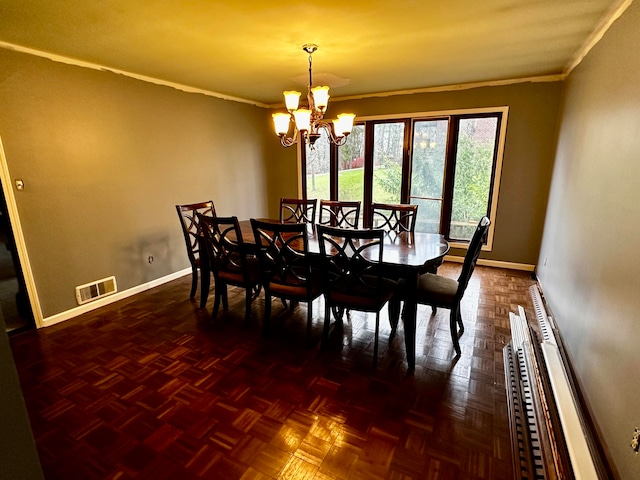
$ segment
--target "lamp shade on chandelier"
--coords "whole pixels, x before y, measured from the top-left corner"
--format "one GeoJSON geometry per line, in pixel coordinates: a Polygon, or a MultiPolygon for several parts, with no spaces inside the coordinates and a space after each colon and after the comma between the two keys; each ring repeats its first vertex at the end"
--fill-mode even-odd
{"type": "Polygon", "coordinates": [[[344,145],[348,136],[352,130],[355,114],[349,113],[344,113],[337,115],[337,119],[330,121],[324,120],[324,115],[327,109],[330,96],[328,86],[313,86],[312,77],[312,54],[319,48],[314,44],[306,44],[301,48],[308,53],[309,69],[309,80],[307,96],[308,107],[299,107],[301,93],[296,91],[284,91],[285,105],[288,113],[276,113],[272,114],[276,133],[279,137],[283,146],[288,147],[297,143],[301,137],[307,145],[312,146],[321,135],[320,130],[325,129],[330,142],[338,146],[344,145]],[[288,136],[290,124],[293,124],[294,131],[292,136],[288,136]]]}

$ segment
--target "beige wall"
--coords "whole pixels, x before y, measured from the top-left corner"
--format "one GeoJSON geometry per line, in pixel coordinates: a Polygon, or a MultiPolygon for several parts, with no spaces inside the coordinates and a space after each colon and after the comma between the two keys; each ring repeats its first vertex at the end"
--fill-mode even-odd
{"type": "Polygon", "coordinates": [[[549,304],[561,331],[583,390],[622,478],[640,478],[640,459],[629,446],[634,428],[640,424],[640,384],[638,372],[638,353],[640,349],[640,201],[640,42],[640,4],[634,3],[620,18],[568,79],[555,165],[540,259],[539,277],[549,304]]]}
{"type": "MultiPolygon", "coordinates": [[[[220,213],[242,216],[278,216],[278,198],[298,195],[298,172],[296,146],[285,150],[271,131],[269,113],[266,109],[178,91],[113,74],[81,68],[9,51],[0,51],[0,131],[12,178],[23,178],[27,188],[16,196],[44,317],[75,307],[74,286],[115,274],[121,291],[174,272],[187,266],[173,205],[213,198],[220,213]],[[157,260],[151,266],[146,261],[150,254],[157,260]]],[[[537,262],[553,155],[561,82],[478,88],[451,92],[394,96],[332,103],[334,111],[353,111],[363,116],[474,108],[506,105],[510,107],[493,251],[483,253],[484,258],[531,265],[537,262]]]]}
{"type": "Polygon", "coordinates": [[[270,162],[270,167],[268,172],[269,198],[268,209],[271,218],[279,218],[279,199],[282,197],[298,197],[298,145],[285,148],[281,146],[280,141],[273,130],[271,118],[269,118],[267,130],[270,137],[270,162]]]}
{"type": "MultiPolygon", "coordinates": [[[[0,131],[11,176],[25,180],[26,190],[15,194],[44,317],[75,307],[74,286],[115,274],[121,291],[188,267],[174,205],[212,198],[220,213],[242,217],[276,215],[280,196],[297,196],[297,163],[295,147],[283,149],[269,127],[269,113],[264,109],[152,85],[114,74],[85,69],[0,49],[0,131]],[[153,266],[146,263],[148,254],[157,258],[153,266]]],[[[449,92],[386,97],[332,103],[332,111],[353,111],[364,116],[509,105],[510,109],[493,253],[482,253],[485,258],[529,264],[540,262],[539,275],[593,412],[623,478],[636,478],[640,464],[629,448],[631,433],[640,420],[639,395],[635,357],[640,343],[637,316],[640,306],[638,271],[640,252],[637,248],[640,180],[640,70],[637,47],[640,43],[640,7],[634,4],[569,78],[557,152],[555,147],[562,83],[532,83],[449,92]],[[547,209],[547,196],[553,167],[553,184],[547,209]],[[545,233],[539,258],[543,224],[545,233]]]]}
{"type": "MultiPolygon", "coordinates": [[[[446,92],[402,95],[330,103],[329,117],[343,111],[354,112],[361,117],[406,113],[444,111],[485,107],[510,106],[497,216],[494,220],[495,226],[494,248],[492,252],[483,252],[481,258],[533,265],[537,262],[553,160],[562,87],[562,82],[529,83],[446,92]]],[[[297,192],[297,175],[294,152],[287,151],[273,156],[281,166],[280,178],[282,185],[281,192],[297,192]]],[[[463,256],[465,251],[453,250],[451,254],[463,256]]]]}
{"type": "Polygon", "coordinates": [[[26,188],[15,195],[43,315],[47,317],[77,306],[73,287],[114,274],[121,291],[181,270],[189,266],[174,204],[213,199],[220,214],[245,217],[266,215],[268,184],[265,180],[268,158],[268,110],[146,83],[119,75],[67,65],[0,49],[0,131],[11,177],[24,179],[26,188]],[[146,261],[149,255],[156,257],[152,266],[146,261]]]}

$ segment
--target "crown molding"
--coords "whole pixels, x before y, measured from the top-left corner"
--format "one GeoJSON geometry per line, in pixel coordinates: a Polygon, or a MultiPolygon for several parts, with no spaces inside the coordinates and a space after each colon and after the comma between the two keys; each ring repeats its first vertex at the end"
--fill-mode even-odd
{"type": "Polygon", "coordinates": [[[108,72],[121,75],[148,83],[164,86],[188,93],[195,93],[217,98],[256,106],[269,109],[269,105],[255,101],[198,88],[134,73],[98,64],[56,54],[18,45],[0,41],[0,48],[36,56],[49,59],[55,62],[67,64],[100,71],[108,72]]]}

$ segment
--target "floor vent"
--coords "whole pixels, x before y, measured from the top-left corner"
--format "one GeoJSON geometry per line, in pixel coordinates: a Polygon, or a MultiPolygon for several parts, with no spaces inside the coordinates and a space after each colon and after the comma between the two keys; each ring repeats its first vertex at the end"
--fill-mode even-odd
{"type": "Polygon", "coordinates": [[[80,305],[90,302],[117,292],[117,286],[115,276],[111,276],[100,280],[76,287],[75,287],[77,303],[80,305]]]}

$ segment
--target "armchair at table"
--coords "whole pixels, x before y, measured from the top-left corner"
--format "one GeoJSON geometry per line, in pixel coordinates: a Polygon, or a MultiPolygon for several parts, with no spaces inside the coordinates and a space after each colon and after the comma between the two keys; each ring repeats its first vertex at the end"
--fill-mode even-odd
{"type": "MultiPolygon", "coordinates": [[[[485,215],[480,219],[469,245],[458,280],[431,273],[426,273],[419,276],[417,290],[417,303],[421,304],[450,309],[450,331],[453,345],[457,355],[461,355],[461,349],[459,343],[459,335],[463,335],[464,327],[460,309],[460,305],[478,259],[481,248],[491,222],[485,215]],[[459,334],[456,326],[460,328],[459,334]]],[[[403,297],[401,284],[398,292],[391,302],[389,310],[390,321],[394,332],[397,325],[400,311],[399,302],[403,297]]]]}
{"type": "Polygon", "coordinates": [[[198,281],[198,272],[200,269],[200,254],[198,238],[199,228],[197,215],[200,214],[207,216],[215,217],[216,213],[213,201],[208,201],[191,204],[177,205],[175,207],[179,217],[187,251],[187,255],[192,269],[192,284],[190,294],[191,300],[195,297],[198,281]]]}
{"type": "MultiPolygon", "coordinates": [[[[245,289],[245,325],[249,325],[252,300],[259,294],[260,288],[261,271],[258,259],[253,255],[247,253],[237,217],[209,217],[199,214],[199,220],[201,224],[201,239],[203,255],[202,276],[202,292],[209,291],[210,274],[213,273],[214,278],[215,298],[212,314],[212,318],[216,318],[221,300],[225,311],[228,307],[227,288],[228,284],[245,289]]],[[[207,296],[201,296],[201,309],[206,305],[207,296]]]]}
{"type": "Polygon", "coordinates": [[[374,365],[377,365],[378,355],[379,323],[380,311],[393,296],[398,283],[382,276],[380,265],[383,257],[383,239],[385,232],[381,230],[346,229],[317,225],[317,231],[321,255],[324,262],[323,268],[325,309],[323,340],[326,344],[329,334],[331,318],[331,311],[353,310],[376,313],[374,340],[374,365]]]}
{"type": "Polygon", "coordinates": [[[271,222],[251,219],[251,223],[262,271],[262,283],[265,293],[265,303],[263,333],[267,335],[271,316],[271,301],[272,297],[280,298],[283,302],[288,299],[291,305],[300,302],[307,302],[307,340],[311,341],[312,321],[312,302],[322,294],[322,283],[317,271],[313,273],[309,255],[307,225],[303,223],[285,223],[271,222]]]}

